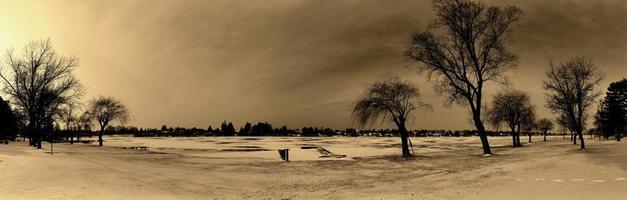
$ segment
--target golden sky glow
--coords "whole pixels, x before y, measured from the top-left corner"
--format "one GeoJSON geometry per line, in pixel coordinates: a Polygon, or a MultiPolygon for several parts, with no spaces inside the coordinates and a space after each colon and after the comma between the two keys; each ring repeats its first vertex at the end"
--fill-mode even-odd
{"type": "MultiPolygon", "coordinates": [[[[76,74],[86,88],[85,100],[100,95],[114,96],[128,105],[133,117],[133,125],[145,127],[175,126],[200,127],[215,126],[224,120],[234,121],[237,127],[247,121],[268,121],[274,124],[295,127],[310,126],[351,127],[350,105],[368,84],[388,73],[396,74],[413,81],[420,87],[424,100],[434,105],[434,111],[416,115],[410,124],[410,128],[435,128],[450,129],[473,128],[464,106],[443,107],[444,97],[438,96],[424,76],[416,74],[401,54],[411,32],[424,29],[433,16],[429,1],[409,0],[382,1],[368,0],[317,1],[313,0],[293,1],[228,1],[224,0],[206,1],[135,0],[123,1],[0,1],[0,49],[20,48],[29,41],[52,38],[58,53],[77,56],[81,62],[76,74]]],[[[541,116],[552,117],[544,108],[544,95],[541,85],[544,75],[544,68],[550,59],[560,61],[573,56],[590,56],[607,75],[602,87],[607,87],[608,82],[627,76],[627,25],[622,14],[627,13],[627,4],[623,1],[551,1],[552,6],[541,0],[491,1],[500,5],[517,5],[525,11],[525,17],[515,32],[511,48],[520,58],[519,67],[510,73],[513,86],[529,93],[541,116]]],[[[488,96],[493,95],[500,87],[489,87],[488,96]]]]}

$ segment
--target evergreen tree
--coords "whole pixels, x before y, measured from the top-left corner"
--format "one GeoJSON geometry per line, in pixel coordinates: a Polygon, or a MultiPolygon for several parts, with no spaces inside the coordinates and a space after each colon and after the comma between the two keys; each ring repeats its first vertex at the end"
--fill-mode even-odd
{"type": "Polygon", "coordinates": [[[627,79],[623,79],[623,80],[616,82],[611,83],[609,87],[603,102],[603,107],[601,111],[600,116],[601,129],[605,137],[615,136],[616,140],[620,141],[624,132],[627,118],[627,79]]]}
{"type": "Polygon", "coordinates": [[[271,124],[270,124],[266,122],[258,122],[257,124],[251,127],[251,135],[254,136],[270,136],[274,135],[274,131],[271,124]]]}
{"type": "Polygon", "coordinates": [[[214,130],[213,130],[212,126],[210,126],[208,127],[206,133],[207,131],[207,135],[213,135],[214,130]]]}
{"type": "Polygon", "coordinates": [[[221,133],[218,135],[222,136],[225,136],[228,128],[227,126],[228,126],[226,121],[223,121],[223,122],[220,127],[221,133]]]}
{"type": "Polygon", "coordinates": [[[305,127],[302,129],[301,136],[306,137],[311,137],[318,136],[318,132],[312,127],[305,127]]]}
{"type": "Polygon", "coordinates": [[[229,136],[234,136],[235,134],[235,130],[234,125],[230,122],[229,122],[226,128],[223,132],[224,132],[224,135],[229,136]]]}
{"type": "Polygon", "coordinates": [[[287,126],[283,126],[277,131],[276,131],[279,136],[288,136],[289,132],[289,128],[288,130],[287,126]]]}
{"type": "Polygon", "coordinates": [[[251,125],[252,127],[251,123],[247,122],[242,129],[239,134],[241,136],[250,136],[251,134],[251,125]]]}
{"type": "Polygon", "coordinates": [[[15,140],[17,134],[18,124],[17,118],[13,111],[10,107],[7,101],[3,100],[0,96],[0,140],[15,140]]]}
{"type": "Polygon", "coordinates": [[[345,134],[348,136],[355,137],[359,136],[359,133],[355,130],[357,129],[352,128],[348,128],[345,130],[345,134]]]}

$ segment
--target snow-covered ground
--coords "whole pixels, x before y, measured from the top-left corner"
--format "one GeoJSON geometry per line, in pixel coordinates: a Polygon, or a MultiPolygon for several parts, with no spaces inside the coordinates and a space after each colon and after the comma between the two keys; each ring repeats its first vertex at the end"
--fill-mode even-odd
{"type": "MultiPolygon", "coordinates": [[[[320,154],[314,149],[302,149],[301,147],[317,146],[328,150],[335,154],[348,156],[343,159],[351,160],[357,158],[400,154],[400,139],[395,137],[378,138],[374,137],[197,137],[193,138],[187,137],[148,137],[144,138],[126,137],[113,137],[107,139],[107,146],[120,147],[147,146],[152,152],[179,153],[187,155],[210,158],[259,160],[274,161],[279,159],[278,149],[290,149],[290,160],[294,161],[317,160],[338,160],[336,159],[320,158],[320,154]]],[[[474,137],[461,137],[459,138],[424,138],[413,138],[416,142],[413,149],[416,154],[425,154],[455,149],[462,149],[480,151],[474,137]]]]}
{"type": "Polygon", "coordinates": [[[584,152],[560,137],[550,137],[548,142],[541,142],[541,137],[534,137],[534,142],[519,148],[510,148],[510,137],[489,138],[496,156],[482,157],[480,143],[477,137],[447,138],[411,138],[416,156],[410,160],[400,160],[399,138],[333,137],[308,138],[290,137],[246,137],[148,138],[120,137],[105,137],[105,147],[99,147],[95,144],[54,144],[54,155],[50,155],[50,147],[47,143],[42,150],[32,149],[22,142],[0,145],[0,199],[627,199],[627,195],[621,188],[627,187],[627,144],[610,141],[587,140],[589,148],[584,152]],[[319,158],[320,154],[316,149],[300,149],[304,146],[317,146],[347,157],[341,158],[319,158]],[[281,148],[290,148],[290,162],[281,161],[277,151],[281,148]],[[148,150],[130,149],[135,146],[147,146],[148,150]]]}

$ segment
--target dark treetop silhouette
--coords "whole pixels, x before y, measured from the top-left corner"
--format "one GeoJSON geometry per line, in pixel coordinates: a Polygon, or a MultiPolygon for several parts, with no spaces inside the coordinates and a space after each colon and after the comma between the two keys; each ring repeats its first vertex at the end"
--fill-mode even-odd
{"type": "Polygon", "coordinates": [[[75,57],[67,57],[58,55],[55,51],[50,40],[30,42],[21,54],[16,55],[11,49],[4,59],[4,67],[8,67],[10,73],[1,72],[0,77],[4,83],[4,91],[11,99],[11,103],[15,106],[16,110],[24,115],[27,122],[27,128],[26,133],[30,141],[30,145],[41,148],[42,137],[44,137],[43,129],[52,129],[53,119],[60,107],[76,101],[82,94],[82,88],[79,82],[72,74],[73,69],[79,64],[75,57]]]}
{"type": "Polygon", "coordinates": [[[503,73],[515,65],[518,58],[506,49],[506,42],[510,35],[511,26],[520,20],[522,12],[519,8],[511,6],[503,8],[488,6],[482,3],[468,0],[433,0],[433,6],[437,17],[433,24],[433,30],[414,34],[405,54],[408,58],[423,63],[419,66],[420,70],[428,73],[428,77],[436,80],[437,87],[441,92],[449,95],[451,102],[468,105],[472,114],[472,118],[482,143],[484,154],[492,154],[482,119],[483,93],[484,84],[489,81],[505,82],[503,73]]]}
{"type": "Polygon", "coordinates": [[[529,96],[524,92],[512,89],[500,92],[495,96],[491,106],[488,110],[487,120],[497,128],[504,123],[510,128],[512,136],[513,146],[516,147],[523,146],[520,142],[520,132],[522,126],[530,126],[535,118],[534,106],[530,102],[529,96]]]}
{"type": "Polygon", "coordinates": [[[597,123],[599,127],[599,131],[601,131],[606,138],[610,136],[615,136],[616,140],[620,141],[622,134],[626,129],[625,128],[627,124],[627,78],[620,81],[612,82],[609,86],[607,90],[606,95],[601,104],[601,109],[598,113],[597,123]]]}
{"type": "Polygon", "coordinates": [[[9,105],[9,103],[0,97],[0,142],[9,142],[6,140],[13,140],[16,138],[18,129],[18,122],[17,118],[15,114],[9,105]]]}
{"type": "Polygon", "coordinates": [[[547,132],[550,130],[552,130],[554,125],[552,121],[548,119],[544,118],[542,118],[536,122],[538,129],[542,131],[543,135],[543,140],[546,141],[547,132]]]}
{"type": "Polygon", "coordinates": [[[552,61],[546,73],[547,78],[544,82],[544,88],[548,91],[547,103],[547,107],[560,114],[560,120],[574,135],[573,142],[576,143],[576,137],[580,138],[581,149],[585,149],[583,134],[587,117],[587,109],[593,104],[595,100],[601,94],[595,90],[604,75],[595,67],[591,59],[580,57],[575,57],[567,61],[556,65],[552,61]]]}
{"type": "Polygon", "coordinates": [[[99,146],[103,146],[103,140],[102,138],[106,127],[113,121],[118,121],[124,124],[129,118],[129,112],[127,108],[119,101],[111,97],[105,97],[101,96],[91,101],[89,107],[89,114],[97,121],[100,126],[99,137],[99,146]]]}
{"type": "Polygon", "coordinates": [[[411,156],[408,145],[408,139],[409,135],[405,125],[405,123],[413,110],[429,107],[428,104],[418,101],[419,93],[418,88],[406,81],[401,81],[397,76],[383,81],[377,82],[368,87],[363,95],[358,99],[353,108],[353,114],[357,123],[361,125],[365,125],[369,123],[384,122],[392,121],[397,126],[401,137],[402,151],[402,156],[407,157],[411,156]]]}

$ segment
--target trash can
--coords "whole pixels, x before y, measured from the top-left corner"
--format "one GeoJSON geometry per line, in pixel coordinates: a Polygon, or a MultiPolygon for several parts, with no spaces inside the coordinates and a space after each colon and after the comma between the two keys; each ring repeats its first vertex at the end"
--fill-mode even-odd
{"type": "Polygon", "coordinates": [[[279,149],[278,151],[280,156],[282,160],[287,161],[289,161],[289,149],[279,149]]]}

